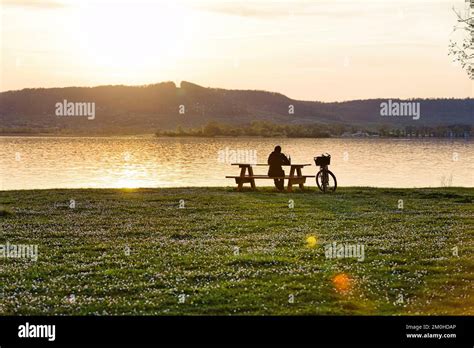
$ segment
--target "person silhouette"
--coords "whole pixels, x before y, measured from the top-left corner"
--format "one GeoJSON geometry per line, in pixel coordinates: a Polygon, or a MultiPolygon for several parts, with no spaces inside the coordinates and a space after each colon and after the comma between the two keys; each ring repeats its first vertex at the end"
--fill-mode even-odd
{"type": "MultiPolygon", "coordinates": [[[[284,177],[286,172],[282,169],[282,165],[289,165],[290,163],[289,159],[281,152],[281,146],[276,146],[273,152],[269,156],[267,161],[269,166],[268,176],[273,177],[284,177]]],[[[274,179],[274,183],[276,188],[280,191],[284,190],[284,179],[274,179]]]]}

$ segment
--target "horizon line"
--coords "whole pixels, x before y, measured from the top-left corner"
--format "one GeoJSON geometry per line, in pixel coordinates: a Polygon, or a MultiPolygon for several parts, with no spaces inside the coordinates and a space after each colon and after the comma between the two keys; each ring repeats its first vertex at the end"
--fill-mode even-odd
{"type": "Polygon", "coordinates": [[[158,82],[134,85],[122,84],[88,85],[79,86],[77,85],[66,86],[58,87],[60,86],[48,87],[27,87],[19,89],[0,91],[0,94],[12,92],[20,92],[25,90],[46,89],[56,89],[79,88],[88,88],[111,87],[149,87],[155,85],[171,83],[175,86],[176,89],[182,88],[181,85],[184,82],[206,89],[211,89],[235,91],[243,91],[264,92],[268,93],[279,94],[291,100],[302,102],[313,102],[330,104],[331,103],[342,103],[356,101],[383,100],[461,100],[469,100],[474,99],[474,96],[458,97],[413,97],[407,98],[393,97],[376,97],[361,99],[351,99],[339,100],[325,101],[314,99],[315,100],[299,99],[294,99],[280,92],[260,89],[239,89],[216,87],[205,86],[192,82],[184,80],[179,80],[180,84],[179,88],[176,81],[170,80],[158,82]]]}

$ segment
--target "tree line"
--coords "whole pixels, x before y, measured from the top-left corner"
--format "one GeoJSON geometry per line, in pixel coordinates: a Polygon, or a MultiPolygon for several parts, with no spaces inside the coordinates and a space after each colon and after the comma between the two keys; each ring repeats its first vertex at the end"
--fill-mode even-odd
{"type": "Polygon", "coordinates": [[[422,126],[415,126],[395,127],[387,125],[380,125],[366,128],[362,127],[340,124],[300,124],[294,125],[282,124],[278,124],[266,121],[254,121],[246,125],[233,125],[222,123],[215,121],[210,121],[204,126],[192,128],[186,128],[179,126],[174,130],[158,130],[155,134],[159,137],[181,137],[190,136],[194,137],[241,136],[276,137],[321,138],[325,138],[347,136],[370,136],[393,137],[450,137],[463,138],[471,136],[472,126],[466,125],[432,126],[434,127],[422,126]]]}

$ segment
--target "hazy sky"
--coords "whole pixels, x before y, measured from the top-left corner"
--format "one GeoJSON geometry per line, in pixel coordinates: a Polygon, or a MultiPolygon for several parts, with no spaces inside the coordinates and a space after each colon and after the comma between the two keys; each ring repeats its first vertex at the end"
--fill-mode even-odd
{"type": "Polygon", "coordinates": [[[131,85],[184,80],[207,86],[240,89],[260,89],[280,92],[293,98],[326,101],[386,97],[467,97],[473,95],[473,85],[463,70],[452,63],[448,53],[448,43],[457,20],[452,8],[463,9],[467,6],[464,0],[437,1],[415,0],[314,0],[310,1],[288,0],[273,1],[261,0],[234,1],[216,0],[117,1],[97,0],[1,0],[1,91],[33,87],[91,86],[109,84],[126,84],[131,85]]]}

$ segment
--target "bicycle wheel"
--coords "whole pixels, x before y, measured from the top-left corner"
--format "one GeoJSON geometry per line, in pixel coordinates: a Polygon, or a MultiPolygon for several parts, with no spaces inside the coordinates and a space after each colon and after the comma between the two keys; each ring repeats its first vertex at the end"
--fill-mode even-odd
{"type": "Polygon", "coordinates": [[[327,170],[321,170],[317,173],[316,178],[316,182],[319,189],[323,192],[333,192],[336,190],[337,186],[337,181],[335,176],[331,171],[327,170]]]}

